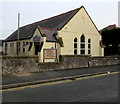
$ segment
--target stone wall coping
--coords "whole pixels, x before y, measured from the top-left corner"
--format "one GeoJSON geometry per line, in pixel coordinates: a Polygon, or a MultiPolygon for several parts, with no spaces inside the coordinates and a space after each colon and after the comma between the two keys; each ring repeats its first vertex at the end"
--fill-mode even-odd
{"type": "Polygon", "coordinates": [[[21,58],[38,58],[38,56],[1,56],[0,58],[7,59],[14,58],[12,59],[16,58],[14,59],[21,58]]]}

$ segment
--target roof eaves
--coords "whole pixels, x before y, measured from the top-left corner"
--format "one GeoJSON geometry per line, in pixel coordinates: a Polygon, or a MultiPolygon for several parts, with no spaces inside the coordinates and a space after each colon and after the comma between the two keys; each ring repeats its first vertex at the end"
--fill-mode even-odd
{"type": "MultiPolygon", "coordinates": [[[[16,41],[17,41],[17,39],[12,39],[8,40],[4,40],[4,42],[16,41]]],[[[32,38],[30,37],[31,38],[22,38],[18,40],[27,40],[28,39],[28,40],[32,38]]]]}
{"type": "Polygon", "coordinates": [[[43,37],[46,37],[46,34],[43,33],[40,26],[38,24],[38,27],[37,27],[40,33],[43,37]]]}
{"type": "MultiPolygon", "coordinates": [[[[67,12],[54,16],[53,16],[49,18],[44,19],[40,21],[35,22],[27,25],[24,25],[26,26],[39,23],[50,19],[52,18],[59,17],[60,16],[71,12],[77,10],[79,11],[83,6],[80,7],[73,10],[71,10],[67,12]]],[[[40,28],[48,30],[53,30],[55,29],[41,27],[40,28]]],[[[67,24],[69,22],[68,20],[67,24]]],[[[60,30],[62,28],[61,26],[60,30]]],[[[76,13],[75,12],[75,14],[76,14],[76,13]]],[[[23,26],[23,27],[24,27],[25,26],[23,26]]]]}
{"type": "Polygon", "coordinates": [[[47,28],[39,27],[40,29],[49,30],[54,30],[56,29],[47,28]]]}
{"type": "MultiPolygon", "coordinates": [[[[32,25],[38,25],[36,26],[40,25],[36,23],[39,23],[43,21],[49,20],[49,19],[63,15],[73,11],[76,11],[75,13],[74,15],[73,13],[73,15],[70,19],[65,22],[66,23],[62,25],[61,29],[62,29],[64,25],[68,23],[73,16],[80,10],[83,6],[81,6],[81,7],[67,12],[60,14],[56,16],[51,17],[37,22],[35,22],[31,24],[29,24],[22,27],[20,28],[22,29],[28,26],[29,28],[29,25],[31,26],[32,25]],[[77,12],[76,10],[78,10],[77,12]]],[[[53,31],[57,29],[57,27],[55,28],[48,28],[40,27],[40,29],[50,30],[53,31]]],[[[16,40],[16,38],[14,39],[13,40],[11,36],[9,40],[9,37],[5,40],[7,41],[11,40],[9,41],[16,40]]],[[[30,33],[31,34],[30,37],[26,37],[28,38],[31,38],[33,35],[35,30],[30,33]]],[[[24,39],[26,36],[22,37],[20,38],[23,39],[24,39]]],[[[33,26],[33,27],[34,27],[35,26],[33,26]]],[[[35,29],[36,29],[36,28],[35,27],[35,29]]]]}
{"type": "Polygon", "coordinates": [[[46,40],[46,42],[58,42],[58,40],[46,40]]]}

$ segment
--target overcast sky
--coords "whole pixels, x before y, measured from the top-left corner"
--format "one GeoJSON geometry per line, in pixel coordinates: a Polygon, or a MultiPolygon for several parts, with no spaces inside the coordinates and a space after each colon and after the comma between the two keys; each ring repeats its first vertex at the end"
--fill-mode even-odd
{"type": "Polygon", "coordinates": [[[82,6],[83,5],[86,9],[92,19],[99,30],[109,25],[116,24],[118,27],[118,2],[119,0],[80,0],[33,0],[35,1],[26,0],[26,2],[23,2],[23,0],[19,1],[21,2],[16,2],[13,0],[5,0],[2,3],[2,0],[1,0],[0,5],[0,39],[4,39],[10,35],[12,33],[18,28],[17,22],[18,20],[17,15],[18,17],[18,13],[20,13],[20,27],[28,24],[42,20],[47,18],[53,16],[69,11],[77,8],[82,6]]]}

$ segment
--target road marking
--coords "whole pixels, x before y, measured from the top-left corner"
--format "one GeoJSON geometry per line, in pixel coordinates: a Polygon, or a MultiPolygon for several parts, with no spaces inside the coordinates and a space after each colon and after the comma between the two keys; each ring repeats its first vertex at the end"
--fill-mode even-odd
{"type": "Polygon", "coordinates": [[[7,91],[15,91],[27,88],[35,88],[39,87],[52,85],[64,83],[73,82],[70,80],[61,80],[63,81],[58,81],[45,83],[41,84],[32,85],[20,87],[7,89],[1,90],[0,89],[0,93],[2,90],[2,92],[7,91]]]}
{"type": "Polygon", "coordinates": [[[116,74],[120,73],[120,72],[110,72],[112,73],[108,73],[96,75],[89,76],[77,78],[75,78],[75,80],[66,79],[66,80],[57,81],[45,83],[41,84],[31,85],[21,87],[6,89],[0,90],[0,92],[9,91],[14,91],[21,90],[27,88],[35,88],[39,87],[52,85],[64,83],[67,83],[79,80],[92,78],[97,77],[99,77],[107,75],[116,74]]]}
{"type": "Polygon", "coordinates": [[[85,77],[81,78],[83,77],[79,78],[76,78],[76,80],[86,79],[90,78],[99,77],[112,74],[116,74],[120,73],[120,72],[113,72],[109,73],[101,74],[90,76],[85,77]]]}

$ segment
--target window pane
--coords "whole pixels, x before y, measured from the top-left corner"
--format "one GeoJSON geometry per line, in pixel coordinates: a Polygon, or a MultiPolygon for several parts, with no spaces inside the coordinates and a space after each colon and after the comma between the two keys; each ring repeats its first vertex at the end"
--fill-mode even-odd
{"type": "Polygon", "coordinates": [[[88,44],[88,48],[91,48],[91,44],[88,44]]]}
{"type": "Polygon", "coordinates": [[[88,50],[88,54],[91,54],[91,50],[88,50]]]}
{"type": "Polygon", "coordinates": [[[74,50],[74,54],[76,55],[77,54],[77,50],[74,50]]]}
{"type": "Polygon", "coordinates": [[[81,42],[85,42],[85,38],[83,34],[81,37],[81,42]]]}
{"type": "Polygon", "coordinates": [[[81,50],[81,54],[85,54],[85,50],[81,50]]]}
{"type": "Polygon", "coordinates": [[[85,44],[81,44],[81,48],[85,48],[85,44]]]}
{"type": "Polygon", "coordinates": [[[23,52],[25,52],[25,48],[23,48],[23,52]]]}
{"type": "Polygon", "coordinates": [[[26,44],[28,44],[28,41],[26,41],[26,44]]]}
{"type": "Polygon", "coordinates": [[[25,46],[25,42],[23,42],[23,46],[25,46]]]}
{"type": "Polygon", "coordinates": [[[75,42],[74,44],[74,48],[77,48],[77,44],[75,42]]]}

